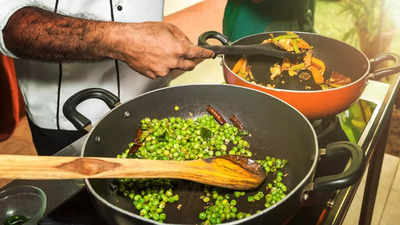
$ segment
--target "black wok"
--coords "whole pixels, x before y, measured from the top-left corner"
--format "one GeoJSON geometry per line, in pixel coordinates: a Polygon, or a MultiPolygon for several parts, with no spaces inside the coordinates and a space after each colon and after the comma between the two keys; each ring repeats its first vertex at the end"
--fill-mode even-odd
{"type": "MultiPolygon", "coordinates": [[[[319,151],[316,135],[311,125],[304,115],[286,103],[270,95],[252,89],[229,85],[189,85],[160,89],[147,93],[114,108],[119,102],[117,98],[107,91],[100,89],[90,89],[82,91],[71,97],[64,105],[64,113],[78,129],[90,129],[90,121],[74,109],[80,102],[89,98],[99,98],[104,100],[112,109],[90,132],[83,147],[82,156],[114,157],[126,149],[128,145],[135,137],[142,118],[146,117],[155,118],[178,117],[188,118],[190,112],[194,118],[205,114],[207,105],[211,105],[227,119],[234,113],[241,120],[245,127],[252,135],[249,141],[252,151],[256,155],[252,158],[262,159],[268,155],[288,159],[287,171],[288,175],[285,182],[289,190],[287,196],[281,201],[269,208],[256,213],[257,204],[247,202],[246,198],[238,203],[240,210],[254,214],[244,219],[230,222],[225,224],[280,224],[286,220],[299,209],[304,199],[314,192],[335,190],[355,183],[360,179],[365,165],[365,159],[359,147],[347,142],[340,142],[329,145],[326,151],[319,151]],[[350,155],[352,159],[350,167],[343,173],[325,177],[315,178],[316,167],[321,156],[335,156],[339,154],[350,155]],[[173,109],[176,104],[181,108],[177,112],[173,109]]],[[[112,180],[91,179],[85,181],[94,203],[100,214],[111,224],[161,224],[152,220],[138,216],[131,201],[118,195],[112,188],[112,180]]],[[[166,207],[167,218],[165,223],[182,224],[200,224],[198,217],[202,204],[199,198],[203,191],[204,186],[186,181],[180,181],[176,188],[176,192],[180,194],[180,200],[166,207]],[[181,210],[176,209],[177,204],[182,204],[181,210]]],[[[260,200],[260,205],[264,206],[264,200],[260,200]]]]}

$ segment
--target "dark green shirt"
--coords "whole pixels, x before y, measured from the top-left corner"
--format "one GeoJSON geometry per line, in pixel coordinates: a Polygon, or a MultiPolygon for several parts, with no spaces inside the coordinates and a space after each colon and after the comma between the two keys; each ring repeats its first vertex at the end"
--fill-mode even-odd
{"type": "Polygon", "coordinates": [[[223,22],[223,32],[233,41],[247,35],[270,31],[301,31],[314,32],[313,27],[313,15],[315,3],[315,0],[264,0],[264,2],[256,4],[251,2],[251,0],[228,0],[225,10],[223,22]]]}

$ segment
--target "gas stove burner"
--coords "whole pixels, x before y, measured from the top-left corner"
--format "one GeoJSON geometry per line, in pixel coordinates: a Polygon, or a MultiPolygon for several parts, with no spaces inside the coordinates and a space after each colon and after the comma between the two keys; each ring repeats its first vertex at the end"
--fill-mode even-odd
{"type": "Polygon", "coordinates": [[[326,145],[329,140],[335,133],[339,127],[339,120],[337,116],[335,115],[336,116],[332,116],[321,119],[311,121],[312,124],[315,131],[317,135],[318,141],[321,145],[322,144],[326,145]]]}

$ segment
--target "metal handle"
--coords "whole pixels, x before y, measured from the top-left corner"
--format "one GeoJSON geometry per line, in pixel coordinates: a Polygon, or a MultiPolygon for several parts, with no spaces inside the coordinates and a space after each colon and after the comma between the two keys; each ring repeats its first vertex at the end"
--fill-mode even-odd
{"type": "Polygon", "coordinates": [[[369,78],[379,79],[380,78],[390,75],[400,72],[400,58],[397,54],[391,53],[384,53],[380,55],[373,59],[370,59],[370,62],[373,68],[372,69],[373,72],[369,75],[369,78]],[[390,67],[381,69],[375,71],[374,68],[376,65],[387,60],[389,60],[394,61],[395,65],[395,66],[390,67]]]}
{"type": "Polygon", "coordinates": [[[367,159],[359,146],[353,143],[345,141],[335,142],[328,145],[324,157],[334,157],[338,155],[349,155],[351,158],[351,163],[348,169],[343,172],[339,174],[319,177],[314,180],[313,191],[330,191],[339,189],[344,188],[356,183],[362,176],[366,163],[367,159]]]}
{"type": "Polygon", "coordinates": [[[85,89],[78,92],[67,99],[63,106],[63,112],[66,118],[79,130],[85,130],[90,131],[91,121],[84,116],[75,109],[79,104],[88,99],[95,98],[99,99],[105,102],[110,109],[114,108],[120,104],[119,98],[110,92],[104,89],[96,88],[88,88],[90,89],[85,89]]]}

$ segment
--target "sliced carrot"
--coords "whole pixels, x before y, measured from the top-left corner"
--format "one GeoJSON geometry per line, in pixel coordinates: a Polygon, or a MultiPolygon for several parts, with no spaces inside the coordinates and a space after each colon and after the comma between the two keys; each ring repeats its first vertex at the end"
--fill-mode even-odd
{"type": "Polygon", "coordinates": [[[246,74],[247,77],[247,59],[244,58],[244,61],[241,66],[239,70],[239,73],[246,74]]]}
{"type": "Polygon", "coordinates": [[[324,83],[324,79],[323,75],[320,70],[320,69],[313,65],[309,67],[309,69],[312,73],[314,81],[317,84],[322,84],[324,83]]]}
{"type": "Polygon", "coordinates": [[[307,42],[302,39],[297,39],[297,46],[302,49],[310,49],[312,48],[307,42]]]}
{"type": "Polygon", "coordinates": [[[318,68],[319,68],[321,74],[324,74],[326,68],[324,62],[321,60],[317,58],[313,57],[312,57],[311,61],[312,65],[317,67],[318,68]]]}
{"type": "Polygon", "coordinates": [[[243,63],[244,63],[245,59],[246,58],[241,57],[243,58],[240,58],[234,66],[232,70],[233,73],[238,73],[240,69],[241,68],[243,63]]]}
{"type": "Polygon", "coordinates": [[[272,39],[268,39],[264,40],[261,44],[265,44],[272,43],[272,39]]]}

